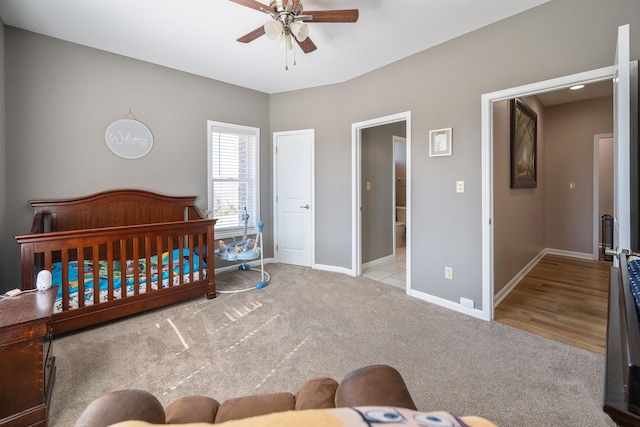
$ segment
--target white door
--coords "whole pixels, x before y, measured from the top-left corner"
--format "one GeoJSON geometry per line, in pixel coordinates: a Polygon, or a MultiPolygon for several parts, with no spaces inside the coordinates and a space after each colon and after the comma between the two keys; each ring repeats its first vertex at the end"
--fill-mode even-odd
{"type": "Polygon", "coordinates": [[[314,234],[314,195],[313,191],[314,167],[313,155],[314,151],[314,129],[296,131],[274,132],[274,179],[275,233],[274,250],[277,262],[311,267],[313,260],[314,234]]]}
{"type": "Polygon", "coordinates": [[[614,247],[620,250],[631,249],[630,180],[630,65],[629,42],[629,25],[619,26],[616,54],[616,74],[614,80],[614,237],[614,247]]]}

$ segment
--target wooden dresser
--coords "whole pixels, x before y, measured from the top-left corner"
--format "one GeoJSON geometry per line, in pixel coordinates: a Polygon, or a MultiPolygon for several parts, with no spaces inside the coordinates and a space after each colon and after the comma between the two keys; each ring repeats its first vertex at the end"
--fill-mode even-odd
{"type": "Polygon", "coordinates": [[[0,300],[0,426],[47,426],[48,407],[55,376],[55,359],[52,354],[51,343],[50,321],[55,297],[56,287],[46,291],[28,292],[6,299],[0,300]]]}

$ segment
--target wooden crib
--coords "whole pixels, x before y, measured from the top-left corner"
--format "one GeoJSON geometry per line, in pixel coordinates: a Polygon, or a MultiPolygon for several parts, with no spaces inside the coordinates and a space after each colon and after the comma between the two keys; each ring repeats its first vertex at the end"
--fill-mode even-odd
{"type": "Polygon", "coordinates": [[[30,234],[14,236],[21,248],[22,290],[34,289],[38,272],[45,269],[53,272],[53,285],[58,287],[58,296],[52,319],[53,333],[58,334],[126,316],[206,294],[208,298],[215,298],[214,256],[207,256],[210,247],[213,255],[215,219],[205,219],[194,203],[196,196],[168,196],[142,190],[124,189],[103,192],[84,197],[61,200],[29,201],[34,210],[33,225],[30,234]]]}

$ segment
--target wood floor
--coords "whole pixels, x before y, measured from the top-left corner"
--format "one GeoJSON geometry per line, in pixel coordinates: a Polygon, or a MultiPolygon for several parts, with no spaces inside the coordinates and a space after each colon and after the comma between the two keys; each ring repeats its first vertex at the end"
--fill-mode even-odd
{"type": "Polygon", "coordinates": [[[495,309],[494,317],[497,321],[528,332],[600,354],[605,353],[608,294],[609,270],[611,263],[603,261],[593,261],[555,255],[546,255],[518,284],[495,309]]]}

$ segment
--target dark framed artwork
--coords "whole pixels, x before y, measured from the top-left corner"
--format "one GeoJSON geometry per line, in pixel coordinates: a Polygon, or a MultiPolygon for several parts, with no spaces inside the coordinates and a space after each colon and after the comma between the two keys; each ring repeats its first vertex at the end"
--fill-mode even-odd
{"type": "Polygon", "coordinates": [[[526,104],[520,98],[511,100],[510,129],[511,141],[511,188],[537,188],[537,114],[526,104]]]}

